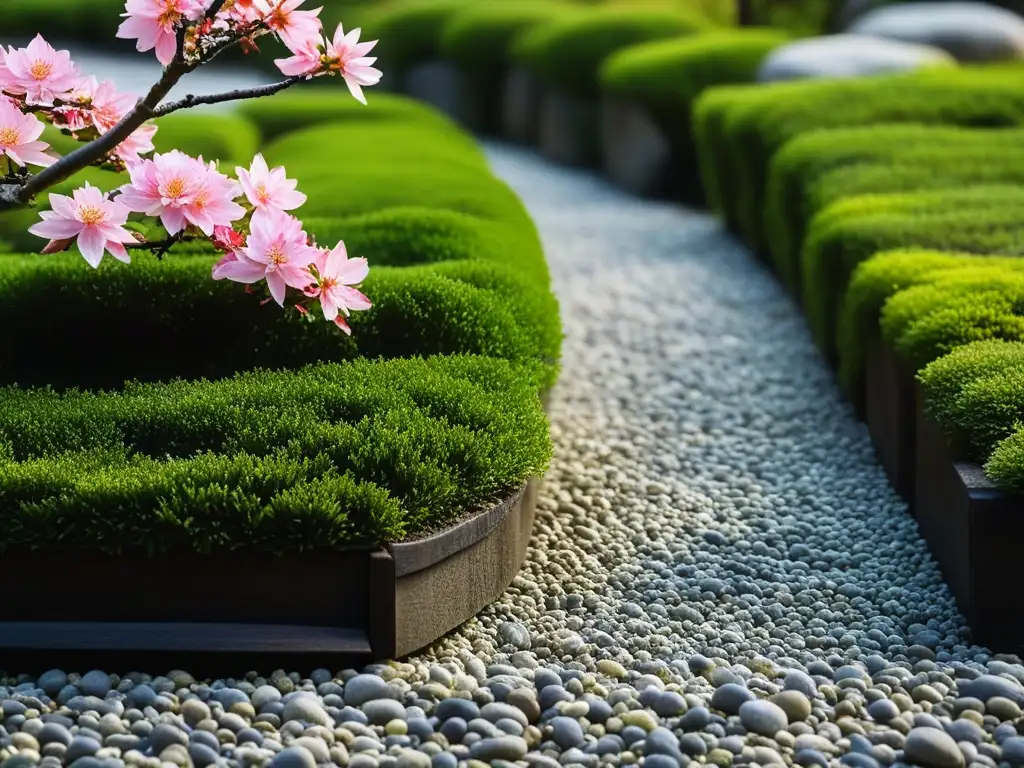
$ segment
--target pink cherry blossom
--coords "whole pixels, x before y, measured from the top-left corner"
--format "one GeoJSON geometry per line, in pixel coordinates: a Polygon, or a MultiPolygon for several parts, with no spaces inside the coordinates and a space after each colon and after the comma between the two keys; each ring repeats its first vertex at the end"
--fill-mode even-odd
{"type": "Polygon", "coordinates": [[[87,108],[86,112],[90,123],[101,133],[105,133],[117,125],[124,116],[136,105],[137,99],[136,95],[118,92],[113,81],[98,82],[93,76],[81,80],[78,86],[71,94],[71,100],[76,102],[87,108]]]}
{"type": "Polygon", "coordinates": [[[170,235],[176,234],[192,223],[208,236],[212,236],[216,225],[228,225],[244,216],[245,210],[233,200],[239,193],[237,184],[208,165],[177,150],[129,165],[128,171],[132,182],[122,188],[120,200],[129,210],[151,216],[158,216],[170,235]]]}
{"type": "Polygon", "coordinates": [[[283,167],[269,168],[262,154],[256,154],[249,170],[237,166],[236,172],[242,189],[247,199],[255,208],[253,219],[269,215],[275,212],[289,211],[299,207],[305,203],[307,197],[296,190],[297,182],[286,177],[286,172],[283,167]]]}
{"type": "Polygon", "coordinates": [[[129,212],[123,204],[110,200],[97,188],[87,185],[73,192],[73,198],[57,194],[50,194],[49,199],[53,210],[41,212],[42,221],[30,228],[29,233],[55,241],[59,241],[76,238],[79,250],[89,264],[95,268],[100,264],[105,251],[126,264],[131,260],[123,244],[137,241],[131,232],[124,228],[129,212]]]}
{"type": "Polygon", "coordinates": [[[308,245],[308,238],[299,220],[286,213],[276,211],[265,217],[253,220],[245,247],[236,250],[226,256],[214,267],[213,278],[230,280],[250,284],[266,279],[272,298],[283,307],[287,288],[305,289],[313,280],[308,268],[317,255],[316,249],[308,245]]]}
{"type": "Polygon", "coordinates": [[[322,33],[322,24],[318,17],[322,8],[311,10],[297,10],[305,0],[253,0],[253,5],[258,11],[263,22],[278,35],[284,44],[295,53],[307,47],[309,40],[318,40],[322,33]]]}
{"type": "MultiPolygon", "coordinates": [[[[12,76],[6,65],[6,61],[7,53],[2,45],[0,45],[0,92],[6,91],[11,87],[12,81],[12,76]]],[[[0,94],[0,98],[5,98],[1,92],[0,94]]]]}
{"type": "Polygon", "coordinates": [[[116,34],[117,38],[137,40],[137,51],[144,52],[155,49],[158,61],[165,66],[172,61],[177,51],[176,27],[184,21],[198,19],[203,15],[209,3],[201,0],[127,0],[125,17],[116,34]]]}
{"type": "Polygon", "coordinates": [[[283,74],[289,77],[295,77],[305,75],[312,76],[320,71],[324,67],[323,54],[321,49],[322,41],[318,37],[306,41],[302,47],[294,51],[294,55],[290,57],[281,59],[275,59],[275,64],[283,74]]]}
{"type": "Polygon", "coordinates": [[[44,124],[32,114],[23,114],[14,103],[4,98],[0,102],[0,156],[6,156],[17,165],[22,166],[28,164],[46,167],[56,162],[57,158],[45,152],[49,147],[48,143],[37,140],[44,130],[44,124]]]}
{"type": "Polygon", "coordinates": [[[10,48],[3,63],[5,72],[0,77],[3,89],[10,94],[24,97],[29,105],[52,105],[54,100],[66,97],[78,84],[79,76],[68,51],[57,51],[38,34],[25,49],[10,48]]]}
{"type": "Polygon", "coordinates": [[[346,35],[340,23],[332,40],[328,40],[326,46],[327,69],[341,74],[353,96],[362,103],[367,104],[361,87],[375,85],[380,81],[383,72],[371,66],[377,58],[365,56],[374,48],[378,41],[358,42],[361,32],[359,28],[354,29],[346,35]]]}
{"type": "Polygon", "coordinates": [[[231,255],[238,248],[244,246],[245,242],[245,237],[233,228],[228,226],[221,225],[214,228],[213,244],[216,248],[231,255]]]}
{"type": "Polygon", "coordinates": [[[139,161],[141,155],[147,154],[155,150],[153,139],[158,130],[158,125],[151,123],[146,123],[138,128],[114,150],[114,155],[126,163],[131,164],[139,161]]]}
{"type": "Polygon", "coordinates": [[[315,284],[306,289],[306,294],[314,297],[318,296],[325,319],[329,322],[333,322],[346,333],[351,334],[351,330],[346,321],[350,311],[369,310],[373,305],[366,296],[353,287],[361,283],[367,276],[369,268],[365,258],[349,259],[344,241],[339,241],[334,249],[319,249],[314,265],[319,277],[315,284]]]}

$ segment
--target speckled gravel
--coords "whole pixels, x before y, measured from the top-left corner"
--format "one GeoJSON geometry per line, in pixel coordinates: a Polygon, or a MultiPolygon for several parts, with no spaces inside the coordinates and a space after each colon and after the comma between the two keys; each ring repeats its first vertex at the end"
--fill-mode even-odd
{"type": "Polygon", "coordinates": [[[492,146],[493,165],[525,199],[544,238],[566,324],[564,371],[550,407],[557,455],[543,488],[529,561],[503,599],[416,659],[340,672],[250,674],[245,680],[196,681],[182,671],[163,676],[49,673],[0,685],[0,767],[71,764],[81,767],[253,765],[299,768],[331,763],[359,768],[455,768],[459,765],[584,766],[639,764],[659,768],[691,764],[965,768],[1024,765],[1024,665],[970,644],[968,631],[912,523],[876,463],[866,433],[842,402],[796,311],[769,274],[705,215],[631,199],[589,176],[551,167],[525,153],[492,146]]]}

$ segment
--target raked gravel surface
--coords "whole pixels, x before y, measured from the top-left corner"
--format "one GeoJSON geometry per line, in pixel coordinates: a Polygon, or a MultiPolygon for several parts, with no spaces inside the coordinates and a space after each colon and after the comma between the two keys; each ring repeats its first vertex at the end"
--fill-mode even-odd
{"type": "Polygon", "coordinates": [[[416,659],[362,670],[255,673],[242,680],[195,681],[184,671],[121,678],[96,671],[0,681],[0,767],[72,764],[79,768],[231,764],[302,768],[329,763],[364,768],[454,768],[458,765],[609,766],[848,765],[857,768],[910,764],[936,768],[1024,765],[1024,665],[971,645],[965,624],[904,507],[888,487],[862,427],[843,403],[796,310],[767,272],[707,215],[629,198],[589,175],[551,167],[528,153],[489,146],[494,168],[524,197],[544,240],[567,331],[562,376],[550,406],[556,456],[541,493],[535,537],[523,570],[503,599],[416,659]]]}

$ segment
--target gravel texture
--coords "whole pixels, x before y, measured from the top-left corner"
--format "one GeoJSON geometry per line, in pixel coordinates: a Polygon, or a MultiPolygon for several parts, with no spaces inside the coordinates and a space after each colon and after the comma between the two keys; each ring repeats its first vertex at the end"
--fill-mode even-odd
{"type": "Polygon", "coordinates": [[[563,375],[550,406],[557,457],[545,481],[529,561],[504,598],[419,658],[361,671],[252,674],[244,680],[196,681],[180,670],[163,676],[49,673],[0,681],[0,767],[71,764],[79,767],[253,765],[299,768],[331,763],[359,768],[478,768],[482,766],[716,765],[880,766],[914,764],[932,768],[1024,766],[1024,665],[969,644],[967,630],[926,548],[874,459],[866,433],[843,403],[793,306],[770,276],[707,216],[628,198],[591,177],[547,166],[526,153],[491,146],[495,168],[523,195],[543,235],[563,309],[567,335],[563,375]]]}

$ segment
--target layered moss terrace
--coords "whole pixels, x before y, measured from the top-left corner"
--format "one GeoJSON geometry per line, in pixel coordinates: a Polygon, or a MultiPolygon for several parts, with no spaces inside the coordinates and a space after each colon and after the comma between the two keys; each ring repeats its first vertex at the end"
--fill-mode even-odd
{"type": "MultiPolygon", "coordinates": [[[[323,321],[311,323],[209,275],[218,255],[206,246],[184,245],[161,260],[139,252],[130,266],[107,260],[94,272],[74,253],[44,256],[26,252],[42,245],[23,230],[38,213],[23,211],[0,218],[0,237],[9,252],[0,255],[0,305],[8,332],[0,352],[0,548],[211,551],[247,548],[277,552],[373,544],[416,537],[488,506],[545,470],[552,449],[539,396],[556,378],[561,339],[557,307],[536,230],[516,196],[491,174],[474,141],[435,113],[397,97],[378,96],[362,112],[338,105],[337,94],[298,93],[248,105],[239,114],[183,116],[159,135],[164,144],[234,167],[261,150],[271,165],[284,164],[310,200],[298,213],[321,243],[344,239],[351,255],[368,257],[372,271],[362,288],[374,302],[373,310],[352,315],[352,338],[323,321]]],[[[91,170],[84,175],[109,189],[125,178],[91,170]]]]}

